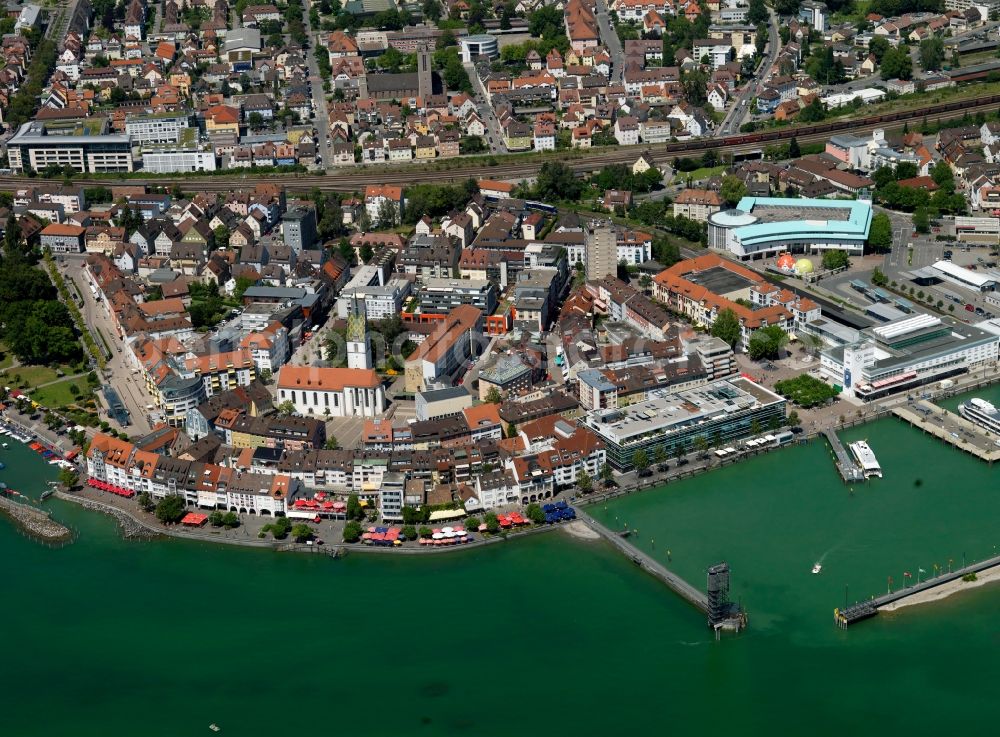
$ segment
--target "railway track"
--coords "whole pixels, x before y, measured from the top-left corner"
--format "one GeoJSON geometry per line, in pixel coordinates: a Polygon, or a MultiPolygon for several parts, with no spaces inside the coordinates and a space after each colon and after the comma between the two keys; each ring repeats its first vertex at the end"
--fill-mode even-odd
{"type": "MultiPolygon", "coordinates": [[[[200,177],[187,176],[114,179],[75,177],[74,182],[85,186],[142,185],[169,187],[176,184],[198,191],[216,192],[249,187],[255,184],[280,181],[291,191],[306,191],[316,188],[329,191],[357,191],[369,184],[447,183],[474,177],[509,179],[530,177],[536,173],[542,162],[535,158],[520,162],[515,154],[506,158],[511,159],[490,167],[476,162],[443,171],[415,165],[404,168],[393,168],[373,166],[325,175],[295,174],[286,175],[245,173],[230,176],[200,177]]],[[[878,128],[926,119],[930,121],[949,120],[1000,106],[1000,94],[947,103],[891,114],[847,121],[792,128],[720,139],[700,139],[684,142],[608,148],[577,158],[555,155],[544,160],[561,160],[577,172],[591,172],[611,164],[632,163],[642,151],[659,158],[687,156],[714,149],[718,152],[743,153],[796,138],[800,144],[825,141],[834,133],[863,133],[878,128]]],[[[1,176],[0,188],[8,189],[43,180],[19,176],[1,176]]]]}

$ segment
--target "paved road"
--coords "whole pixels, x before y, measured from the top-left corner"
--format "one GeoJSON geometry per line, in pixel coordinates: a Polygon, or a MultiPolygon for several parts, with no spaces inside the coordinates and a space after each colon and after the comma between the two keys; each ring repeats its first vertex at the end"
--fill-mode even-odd
{"type": "Polygon", "coordinates": [[[624,64],[625,58],[623,45],[616,32],[611,21],[606,0],[596,0],[596,19],[598,23],[600,36],[612,59],[612,67],[610,81],[615,84],[623,84],[624,64]]]}
{"type": "Polygon", "coordinates": [[[329,116],[323,83],[315,55],[316,48],[321,47],[319,29],[313,29],[310,22],[309,11],[312,3],[307,1],[303,7],[303,21],[307,34],[312,41],[312,48],[305,50],[309,71],[309,80],[311,88],[311,94],[315,112],[315,117],[313,121],[318,133],[317,152],[321,159],[321,166],[324,170],[333,166],[333,159],[331,147],[329,140],[329,116]]]}
{"type": "Polygon", "coordinates": [[[771,68],[774,64],[781,47],[778,29],[778,17],[772,9],[768,8],[769,16],[769,36],[766,57],[758,67],[754,78],[748,81],[739,95],[733,100],[733,104],[723,121],[714,133],[715,138],[737,134],[749,111],[750,101],[760,90],[771,68]]]}
{"type": "Polygon", "coordinates": [[[487,142],[490,152],[496,154],[503,154],[507,152],[502,129],[494,110],[488,100],[484,86],[478,74],[474,64],[469,63],[464,65],[474,88],[474,100],[480,117],[487,129],[487,142]]]}
{"type": "MultiPolygon", "coordinates": [[[[102,379],[114,388],[125,405],[130,415],[131,425],[125,429],[132,434],[142,434],[148,432],[150,428],[146,406],[154,402],[138,374],[132,374],[132,367],[128,362],[115,331],[104,300],[96,301],[82,272],[83,259],[69,257],[58,264],[64,278],[72,278],[83,301],[81,313],[101,349],[104,344],[95,332],[100,331],[112,352],[104,370],[102,379]]],[[[107,420],[114,422],[109,415],[107,420]]]]}

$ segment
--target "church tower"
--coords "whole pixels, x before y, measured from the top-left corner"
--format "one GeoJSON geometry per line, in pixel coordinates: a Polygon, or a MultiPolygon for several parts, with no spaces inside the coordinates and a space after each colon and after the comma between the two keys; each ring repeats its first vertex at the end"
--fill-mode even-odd
{"type": "Polygon", "coordinates": [[[422,98],[425,105],[428,97],[433,95],[433,77],[431,53],[426,46],[422,46],[416,51],[417,59],[417,69],[418,95],[422,98]]]}
{"type": "Polygon", "coordinates": [[[346,337],[347,347],[347,356],[348,368],[370,369],[374,367],[372,355],[371,340],[368,331],[364,307],[360,300],[356,298],[352,300],[351,313],[348,318],[346,337]]]}

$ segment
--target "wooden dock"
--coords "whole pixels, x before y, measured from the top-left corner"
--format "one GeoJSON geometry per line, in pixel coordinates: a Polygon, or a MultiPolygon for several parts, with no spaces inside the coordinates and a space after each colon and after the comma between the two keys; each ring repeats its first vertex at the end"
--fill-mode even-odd
{"type": "Polygon", "coordinates": [[[1000,448],[993,437],[976,424],[925,400],[920,400],[906,405],[893,407],[892,411],[894,415],[914,426],[957,448],[991,464],[996,461],[1000,461],[1000,448]]]}
{"type": "Polygon", "coordinates": [[[845,629],[852,624],[876,616],[881,608],[912,596],[960,579],[969,574],[976,574],[1000,565],[1000,555],[948,572],[944,572],[934,577],[911,586],[840,609],[834,609],[834,615],[835,623],[840,627],[845,629]]]}
{"type": "Polygon", "coordinates": [[[638,566],[660,580],[676,593],[707,615],[709,611],[708,598],[706,594],[696,589],[680,577],[669,570],[661,563],[639,549],[621,535],[610,530],[579,507],[575,507],[578,517],[589,527],[623,553],[638,566]]]}
{"type": "Polygon", "coordinates": [[[845,448],[836,433],[831,429],[827,428],[822,432],[830,444],[835,455],[837,469],[845,483],[862,482],[866,479],[864,473],[845,448]]]}

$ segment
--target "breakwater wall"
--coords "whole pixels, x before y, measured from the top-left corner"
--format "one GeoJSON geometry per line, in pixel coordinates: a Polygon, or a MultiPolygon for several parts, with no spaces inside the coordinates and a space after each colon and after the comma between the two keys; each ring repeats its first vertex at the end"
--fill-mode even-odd
{"type": "Polygon", "coordinates": [[[52,520],[47,512],[27,504],[19,503],[5,497],[0,497],[0,514],[7,517],[22,531],[31,537],[50,544],[65,544],[71,542],[74,538],[73,530],[52,520]]]}
{"type": "Polygon", "coordinates": [[[109,515],[117,521],[122,535],[125,539],[151,539],[161,535],[159,531],[145,524],[127,512],[114,506],[108,505],[58,490],[54,495],[58,499],[75,503],[86,509],[103,513],[109,515]]]}

